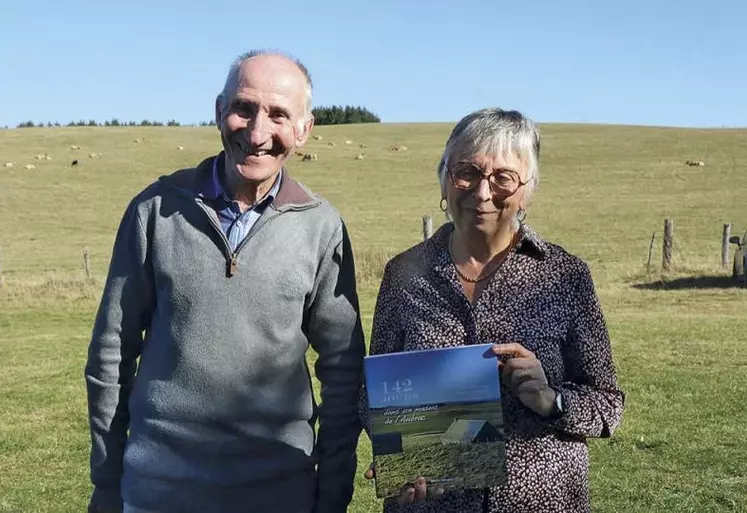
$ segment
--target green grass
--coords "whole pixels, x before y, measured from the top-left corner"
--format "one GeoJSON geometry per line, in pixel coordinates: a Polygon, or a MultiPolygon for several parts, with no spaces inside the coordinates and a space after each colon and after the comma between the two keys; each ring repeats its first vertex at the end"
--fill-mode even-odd
{"type": "MultiPolygon", "coordinates": [[[[747,290],[729,287],[728,271],[719,269],[722,223],[734,223],[732,233],[741,234],[747,226],[746,194],[747,130],[705,130],[579,125],[543,125],[542,177],[527,221],[542,234],[590,263],[608,322],[621,386],[628,395],[622,426],[611,440],[591,440],[591,481],[594,512],[747,512],[747,346],[747,290]],[[669,275],[658,273],[663,218],[672,217],[675,229],[675,267],[669,275]],[[645,267],[651,233],[658,232],[651,273],[645,267]],[[703,169],[684,166],[686,159],[704,160],[703,169]]],[[[4,281],[0,297],[0,512],[83,512],[90,490],[87,474],[89,441],[83,372],[87,343],[118,220],[131,197],[158,176],[194,163],[220,148],[218,134],[211,128],[147,128],[133,127],[0,130],[0,164],[14,160],[16,168],[0,168],[0,259],[4,281]],[[84,247],[90,253],[92,280],[87,281],[83,268],[84,247]],[[34,154],[51,153],[52,161],[34,161],[34,154]],[[38,164],[34,172],[23,169],[25,163],[38,164]],[[88,159],[89,152],[101,152],[101,159],[88,159]],[[74,157],[82,162],[77,168],[68,166],[74,157]]],[[[291,173],[335,203],[348,223],[359,269],[362,316],[368,334],[382,266],[387,257],[421,240],[421,216],[428,214],[440,225],[439,192],[434,169],[451,126],[443,124],[320,127],[314,131],[325,139],[310,142],[306,150],[320,155],[315,163],[291,162],[291,173]],[[387,150],[394,144],[406,144],[408,151],[394,153],[387,150]],[[353,159],[362,150],[365,160],[353,159]]],[[[381,505],[362,473],[371,461],[370,445],[363,436],[359,452],[360,468],[352,513],[379,512],[381,505]]]]}
{"type": "Polygon", "coordinates": [[[486,483],[499,483],[505,481],[505,442],[479,443],[469,443],[446,445],[441,444],[441,434],[419,435],[405,438],[404,452],[397,454],[381,455],[376,457],[378,475],[382,476],[377,484],[379,495],[386,496],[397,495],[405,483],[412,483],[421,475],[426,476],[429,483],[435,482],[447,489],[474,488],[484,487],[486,483]],[[412,468],[422,469],[421,473],[412,474],[412,468]]]}

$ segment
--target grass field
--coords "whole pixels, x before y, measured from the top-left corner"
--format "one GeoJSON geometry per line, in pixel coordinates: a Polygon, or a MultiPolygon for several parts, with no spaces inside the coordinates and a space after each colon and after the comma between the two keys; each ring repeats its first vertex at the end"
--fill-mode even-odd
{"type": "MultiPolygon", "coordinates": [[[[621,385],[628,397],[622,426],[611,440],[591,440],[591,480],[594,512],[747,512],[747,290],[731,287],[727,271],[719,268],[722,223],[734,222],[734,234],[747,229],[747,130],[705,130],[579,125],[543,125],[542,179],[527,221],[543,235],[589,262],[607,318],[621,385]],[[658,273],[663,218],[672,217],[675,229],[675,268],[668,276],[658,273]],[[652,272],[646,272],[645,264],[652,232],[658,232],[652,272]],[[704,160],[704,168],[685,167],[686,159],[704,160]]],[[[4,283],[0,293],[0,512],[83,512],[90,492],[87,470],[89,444],[83,374],[86,347],[118,220],[131,197],[157,176],[191,164],[220,149],[218,134],[211,128],[145,128],[133,127],[0,130],[0,164],[14,160],[16,168],[0,168],[0,258],[4,283]],[[87,282],[83,269],[83,249],[88,248],[93,279],[87,282]],[[54,159],[35,162],[34,155],[47,152],[54,159]],[[38,165],[33,172],[22,168],[27,162],[38,165]],[[89,152],[101,152],[101,159],[88,159],[89,152]],[[73,158],[81,159],[78,168],[68,166],[73,158]]],[[[451,126],[432,124],[320,127],[314,131],[325,139],[310,142],[307,150],[320,155],[315,163],[291,162],[290,172],[337,205],[348,223],[357,259],[363,320],[368,333],[382,266],[388,256],[421,240],[421,216],[431,214],[439,225],[439,195],[434,168],[451,126]],[[359,144],[365,144],[365,160],[355,160],[359,144]],[[406,144],[408,151],[388,152],[393,144],[406,144]]],[[[350,512],[367,513],[381,510],[372,486],[361,477],[371,458],[369,442],[362,438],[357,489],[350,512]]]]}
{"type": "Polygon", "coordinates": [[[466,404],[454,403],[441,405],[439,409],[416,414],[423,420],[401,420],[401,415],[383,415],[388,410],[397,410],[397,408],[385,409],[372,412],[370,418],[371,428],[374,433],[401,433],[402,451],[398,453],[376,455],[377,489],[378,495],[396,495],[404,483],[413,482],[420,476],[425,476],[429,482],[436,482],[448,489],[485,487],[485,483],[501,483],[505,477],[505,448],[502,413],[497,403],[482,403],[466,404]],[[487,420],[497,431],[489,444],[485,437],[478,443],[463,440],[459,443],[444,444],[442,439],[455,419],[487,420]]]}

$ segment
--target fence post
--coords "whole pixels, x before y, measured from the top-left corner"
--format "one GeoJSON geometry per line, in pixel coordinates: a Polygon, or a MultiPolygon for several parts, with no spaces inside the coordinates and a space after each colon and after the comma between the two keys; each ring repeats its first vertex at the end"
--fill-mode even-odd
{"type": "Polygon", "coordinates": [[[729,242],[731,230],[731,224],[725,223],[723,226],[722,245],[721,258],[721,262],[722,268],[727,268],[729,263],[729,248],[730,244],[729,242]]]}
{"type": "Polygon", "coordinates": [[[673,233],[673,221],[670,219],[665,219],[663,243],[662,268],[666,271],[670,270],[672,261],[673,233]]]}
{"type": "Polygon", "coordinates": [[[89,252],[87,247],[84,247],[84,256],[83,254],[84,262],[84,267],[87,279],[89,281],[91,280],[91,276],[90,261],[89,252]]]}
{"type": "Polygon", "coordinates": [[[651,265],[652,252],[655,240],[655,235],[657,234],[653,231],[652,235],[649,248],[648,254],[647,267],[646,265],[647,270],[649,270],[651,265]]]}
{"type": "Polygon", "coordinates": [[[433,232],[433,228],[432,219],[430,215],[426,215],[422,217],[423,233],[423,240],[427,240],[432,236],[433,232]]]}

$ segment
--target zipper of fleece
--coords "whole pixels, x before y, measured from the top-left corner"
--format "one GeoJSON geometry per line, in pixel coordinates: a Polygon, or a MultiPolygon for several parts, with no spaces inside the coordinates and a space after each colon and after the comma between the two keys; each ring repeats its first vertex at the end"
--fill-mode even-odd
{"type": "Polygon", "coordinates": [[[238,256],[240,252],[246,245],[251,237],[258,231],[272,220],[278,217],[282,214],[290,210],[304,210],[311,208],[317,205],[310,205],[302,207],[297,206],[289,209],[279,210],[269,207],[272,211],[271,216],[266,212],[259,217],[248,233],[232,253],[229,242],[222,228],[207,206],[198,197],[197,202],[201,209],[208,219],[210,224],[219,234],[223,242],[223,251],[226,257],[226,276],[230,278],[238,272],[238,256]]]}

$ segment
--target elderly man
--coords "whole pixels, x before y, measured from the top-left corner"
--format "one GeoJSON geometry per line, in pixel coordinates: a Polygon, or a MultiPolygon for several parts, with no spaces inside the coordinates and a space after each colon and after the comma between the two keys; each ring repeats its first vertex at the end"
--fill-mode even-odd
{"type": "Polygon", "coordinates": [[[344,223],[331,205],[294,180],[283,166],[295,148],[304,145],[312,128],[310,75],[301,63],[276,53],[254,52],[241,56],[230,69],[223,91],[216,99],[216,118],[225,151],[191,168],[161,178],[135,197],[127,209],[116,237],[110,269],[94,326],[86,370],[92,444],[91,475],[94,487],[89,512],[219,513],[270,511],[274,513],[344,513],[352,497],[356,445],[360,430],[356,405],[364,353],[352,254],[344,223]],[[321,403],[317,408],[305,356],[309,345],[318,353],[314,372],[321,383],[321,403]]]}

